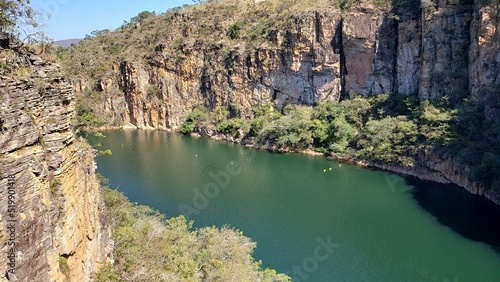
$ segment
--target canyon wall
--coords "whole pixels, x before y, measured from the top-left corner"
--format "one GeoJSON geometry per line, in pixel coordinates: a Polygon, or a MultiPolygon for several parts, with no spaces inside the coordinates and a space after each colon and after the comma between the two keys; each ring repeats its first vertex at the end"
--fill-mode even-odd
{"type": "MultiPolygon", "coordinates": [[[[340,99],[342,95],[349,96],[360,94],[366,96],[392,92],[418,96],[423,100],[447,96],[453,104],[472,94],[477,95],[487,86],[498,85],[500,77],[500,36],[498,0],[475,5],[469,0],[438,0],[433,7],[426,9],[410,9],[397,15],[368,7],[346,12],[342,12],[327,8],[323,11],[311,12],[295,16],[292,27],[285,30],[271,30],[266,43],[252,49],[239,45],[227,50],[224,42],[209,48],[196,43],[183,45],[180,51],[175,51],[167,44],[157,45],[156,54],[147,63],[130,60],[122,61],[113,67],[114,72],[100,82],[99,88],[110,94],[101,108],[111,114],[116,124],[131,124],[138,127],[167,128],[177,129],[188,113],[195,107],[199,105],[212,109],[220,105],[239,109],[245,117],[251,114],[250,107],[264,103],[273,103],[279,107],[292,103],[312,104],[325,99],[340,99]]],[[[77,92],[92,86],[84,80],[77,79],[72,82],[77,92]]]]}
{"type": "Polygon", "coordinates": [[[110,230],[104,212],[104,204],[100,195],[100,188],[94,172],[95,168],[92,149],[84,142],[76,139],[72,129],[72,118],[74,114],[74,97],[71,85],[66,82],[58,65],[46,62],[6,36],[1,33],[0,44],[0,61],[4,67],[0,72],[0,92],[1,96],[0,115],[0,224],[1,254],[0,265],[1,281],[89,281],[91,273],[108,261],[112,246],[110,230]]]}

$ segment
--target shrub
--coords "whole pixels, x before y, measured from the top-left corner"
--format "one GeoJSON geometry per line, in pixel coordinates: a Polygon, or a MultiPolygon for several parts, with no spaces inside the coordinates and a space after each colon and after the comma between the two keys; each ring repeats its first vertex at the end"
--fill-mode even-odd
{"type": "Polygon", "coordinates": [[[444,145],[450,143],[452,138],[451,125],[452,120],[456,111],[446,110],[448,109],[439,108],[435,106],[428,101],[423,101],[416,111],[417,118],[420,125],[420,129],[421,133],[425,139],[425,142],[432,144],[440,144],[444,145]]]}
{"type": "Polygon", "coordinates": [[[77,113],[74,124],[75,126],[92,127],[99,127],[104,125],[105,123],[103,119],[99,117],[90,109],[86,108],[82,106],[77,106],[77,113]]]}
{"type": "Polygon", "coordinates": [[[107,150],[101,150],[97,153],[100,155],[112,155],[112,151],[109,149],[105,149],[107,150]]]}
{"type": "Polygon", "coordinates": [[[240,118],[236,118],[234,119],[224,120],[217,124],[216,128],[218,132],[231,135],[231,136],[236,137],[240,137],[240,130],[246,133],[249,129],[247,125],[249,124],[244,120],[240,118]]]}
{"type": "Polygon", "coordinates": [[[354,139],[358,132],[352,125],[347,122],[344,116],[335,119],[330,125],[330,135],[329,142],[330,144],[329,149],[336,153],[344,153],[349,145],[354,139]]]}
{"type": "Polygon", "coordinates": [[[387,117],[381,120],[371,120],[367,122],[357,142],[358,148],[360,149],[358,155],[363,158],[387,163],[400,164],[407,166],[413,165],[411,158],[414,154],[418,133],[418,126],[412,121],[399,120],[399,118],[387,117]]]}
{"type": "Polygon", "coordinates": [[[260,135],[260,134],[263,129],[269,122],[267,118],[263,116],[259,116],[251,121],[249,133],[250,136],[256,136],[260,135]]]}
{"type": "Polygon", "coordinates": [[[421,0],[421,7],[425,12],[430,13],[434,12],[436,11],[436,7],[434,2],[431,0],[421,0]]]}
{"type": "Polygon", "coordinates": [[[60,180],[61,179],[55,179],[50,182],[50,190],[52,195],[56,195],[57,191],[60,187],[62,184],[60,180]]]}
{"type": "Polygon", "coordinates": [[[186,119],[181,128],[181,132],[184,134],[188,134],[195,131],[199,128],[201,128],[202,124],[207,121],[208,121],[209,117],[209,116],[205,109],[201,107],[197,107],[190,113],[189,113],[186,119]]]}
{"type": "Polygon", "coordinates": [[[99,127],[105,125],[107,121],[103,114],[96,113],[95,105],[101,103],[104,96],[103,94],[95,91],[85,91],[77,95],[76,104],[76,115],[73,122],[74,125],[80,127],[87,127],[94,128],[99,127]]]}
{"type": "Polygon", "coordinates": [[[59,259],[59,269],[63,275],[64,275],[69,278],[70,276],[70,269],[67,258],[63,256],[60,256],[59,259]]]}
{"type": "Polygon", "coordinates": [[[215,108],[215,109],[211,114],[210,119],[217,123],[219,123],[223,121],[228,119],[230,113],[229,112],[226,107],[220,106],[219,106],[215,108]]]}
{"type": "Polygon", "coordinates": [[[227,34],[229,38],[234,40],[240,38],[240,34],[244,24],[242,22],[238,21],[229,27],[227,34]]]}
{"type": "Polygon", "coordinates": [[[314,143],[317,148],[327,149],[336,153],[344,153],[348,146],[357,134],[357,128],[346,120],[346,111],[349,109],[351,113],[351,119],[362,124],[362,116],[356,117],[356,115],[361,115],[361,110],[356,108],[355,103],[346,103],[340,104],[334,101],[326,101],[320,103],[314,110],[313,117],[312,134],[313,132],[314,143]],[[356,109],[358,113],[354,113],[356,109]]]}
{"type": "Polygon", "coordinates": [[[154,84],[150,84],[148,87],[146,95],[146,98],[149,100],[153,99],[153,98],[158,96],[159,91],[158,86],[154,84]]]}

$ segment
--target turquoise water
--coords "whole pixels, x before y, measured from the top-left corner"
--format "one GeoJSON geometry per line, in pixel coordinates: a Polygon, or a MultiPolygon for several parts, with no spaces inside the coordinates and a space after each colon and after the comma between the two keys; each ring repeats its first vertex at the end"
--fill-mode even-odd
{"type": "Polygon", "coordinates": [[[230,225],[241,230],[258,244],[254,255],[264,266],[289,274],[296,281],[500,281],[500,209],[481,198],[473,196],[454,186],[433,184],[375,170],[365,169],[320,158],[293,154],[286,155],[247,149],[239,145],[203,139],[195,139],[176,134],[158,131],[123,130],[105,132],[106,138],[88,137],[92,144],[102,143],[101,149],[111,149],[114,155],[97,157],[98,171],[110,180],[110,186],[122,191],[131,201],[151,206],[170,217],[184,214],[194,221],[196,227],[230,225]]]}

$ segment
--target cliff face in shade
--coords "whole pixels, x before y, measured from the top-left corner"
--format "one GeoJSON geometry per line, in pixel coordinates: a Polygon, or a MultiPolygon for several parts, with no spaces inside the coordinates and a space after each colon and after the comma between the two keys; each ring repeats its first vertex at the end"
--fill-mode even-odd
{"type": "MultiPolygon", "coordinates": [[[[461,96],[462,98],[466,96],[468,89],[468,66],[472,63],[468,61],[468,52],[471,40],[470,35],[470,28],[472,11],[461,6],[459,6],[458,1],[448,3],[441,1],[436,12],[429,13],[423,12],[421,17],[422,23],[421,34],[422,32],[421,76],[419,94],[421,99],[429,99],[446,96],[456,100],[461,96]],[[435,32],[438,28],[441,32],[435,32]]],[[[475,88],[481,85],[470,85],[475,88]]]]}
{"type": "Polygon", "coordinates": [[[395,66],[397,59],[397,42],[396,21],[383,14],[368,10],[361,10],[363,11],[349,13],[344,16],[342,46],[345,56],[345,91],[352,96],[359,94],[366,96],[375,94],[395,92],[394,85],[396,78],[395,66]]]}
{"type": "Polygon", "coordinates": [[[493,189],[487,189],[484,185],[474,181],[467,177],[473,168],[454,158],[454,157],[434,149],[426,149],[419,152],[417,159],[417,165],[411,168],[407,168],[399,166],[395,166],[387,164],[373,164],[374,167],[406,175],[410,175],[425,180],[446,184],[453,183],[463,188],[473,194],[483,196],[498,205],[500,205],[500,193],[493,189]]]}
{"type": "Polygon", "coordinates": [[[490,0],[489,4],[478,7],[473,14],[473,19],[471,23],[471,38],[469,52],[469,83],[471,93],[475,95],[481,90],[481,86],[496,86],[500,84],[500,1],[496,0],[490,0]]]}
{"type": "Polygon", "coordinates": [[[0,43],[0,58],[8,68],[3,70],[0,76],[0,92],[1,96],[0,115],[1,132],[0,137],[0,215],[2,227],[0,231],[2,259],[0,259],[0,280],[33,281],[88,281],[91,272],[96,270],[107,261],[111,250],[110,230],[104,214],[104,205],[100,195],[100,188],[94,172],[95,168],[92,150],[83,142],[76,140],[72,129],[71,122],[74,112],[74,102],[72,88],[65,80],[58,65],[45,62],[40,58],[12,41],[4,38],[0,43]],[[9,273],[10,266],[6,256],[10,248],[8,241],[13,235],[15,239],[15,252],[16,257],[15,274],[9,273]],[[15,210],[13,214],[8,211],[10,186],[15,193],[14,206],[15,210]],[[13,233],[7,229],[11,224],[10,220],[15,220],[15,229],[13,233]]]}

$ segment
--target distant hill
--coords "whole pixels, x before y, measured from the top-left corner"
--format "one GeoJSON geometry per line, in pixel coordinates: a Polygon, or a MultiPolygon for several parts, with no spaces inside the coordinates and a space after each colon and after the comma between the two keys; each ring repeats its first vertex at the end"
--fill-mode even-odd
{"type": "Polygon", "coordinates": [[[68,48],[69,47],[73,44],[78,44],[82,39],[66,39],[68,40],[63,40],[55,41],[55,44],[64,48],[68,48]]]}

